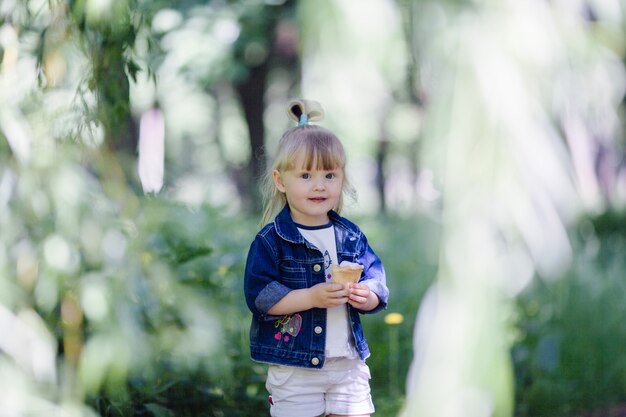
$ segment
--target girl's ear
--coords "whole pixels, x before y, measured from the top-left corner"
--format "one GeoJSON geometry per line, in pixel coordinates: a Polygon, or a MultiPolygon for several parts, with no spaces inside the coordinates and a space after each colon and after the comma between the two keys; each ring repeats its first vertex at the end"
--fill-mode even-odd
{"type": "Polygon", "coordinates": [[[285,193],[285,186],[284,186],[280,172],[277,170],[273,170],[272,172],[272,176],[274,183],[276,187],[281,193],[285,193]]]}

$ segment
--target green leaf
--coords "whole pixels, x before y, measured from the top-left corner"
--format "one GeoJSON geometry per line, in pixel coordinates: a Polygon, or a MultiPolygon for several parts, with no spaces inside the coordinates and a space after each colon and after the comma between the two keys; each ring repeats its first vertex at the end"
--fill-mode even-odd
{"type": "Polygon", "coordinates": [[[146,409],[151,412],[153,416],[158,417],[174,417],[174,413],[170,410],[167,408],[155,403],[149,403],[145,405],[146,409]]]}
{"type": "Polygon", "coordinates": [[[126,68],[129,75],[133,80],[135,82],[137,82],[137,74],[141,69],[141,68],[135,61],[131,59],[126,64],[126,68]]]}

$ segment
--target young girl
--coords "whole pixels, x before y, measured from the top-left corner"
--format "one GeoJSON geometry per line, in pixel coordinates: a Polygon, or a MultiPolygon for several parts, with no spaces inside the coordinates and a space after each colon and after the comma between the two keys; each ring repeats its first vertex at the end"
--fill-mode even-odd
{"type": "Polygon", "coordinates": [[[247,304],[253,315],[250,332],[251,359],[270,364],[266,384],[270,395],[271,415],[280,417],[351,416],[369,416],[374,410],[369,387],[370,372],[365,360],[370,354],[360,321],[360,314],[376,312],[386,308],[388,299],[385,274],[381,261],[368,244],[366,237],[357,226],[339,215],[345,195],[353,192],[345,173],[346,157],[342,144],[334,134],[309,122],[323,119],[323,111],[317,101],[299,100],[289,104],[288,115],[299,122],[297,127],[287,130],[280,140],[275,160],[268,173],[265,184],[265,208],[263,224],[275,218],[263,227],[250,246],[245,271],[244,290],[247,304]],[[347,284],[332,283],[332,265],[338,265],[343,261],[364,266],[359,283],[347,284]]]}

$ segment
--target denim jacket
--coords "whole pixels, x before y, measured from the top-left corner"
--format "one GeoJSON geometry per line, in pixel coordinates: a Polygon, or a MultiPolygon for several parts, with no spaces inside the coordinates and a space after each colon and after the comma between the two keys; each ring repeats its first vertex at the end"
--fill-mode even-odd
{"type": "MultiPolygon", "coordinates": [[[[325,281],[324,260],[322,253],[313,245],[304,239],[290,215],[289,207],[285,206],[274,221],[261,229],[250,247],[245,268],[244,287],[246,302],[253,315],[250,330],[250,352],[254,361],[309,368],[322,368],[325,357],[326,309],[316,308],[284,316],[272,316],[267,313],[271,307],[292,290],[306,288],[325,281]]],[[[355,224],[331,211],[329,217],[335,228],[338,261],[358,262],[364,266],[360,282],[366,284],[379,298],[380,304],[372,311],[359,311],[348,304],[349,319],[357,353],[363,361],[371,354],[364,336],[359,313],[373,313],[386,308],[389,294],[386,284],[386,278],[382,263],[367,243],[366,237],[355,224]]]]}

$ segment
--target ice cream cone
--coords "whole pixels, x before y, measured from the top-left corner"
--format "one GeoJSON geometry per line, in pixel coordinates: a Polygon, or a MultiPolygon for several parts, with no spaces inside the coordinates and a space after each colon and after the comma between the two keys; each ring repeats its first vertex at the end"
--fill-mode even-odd
{"type": "Polygon", "coordinates": [[[341,265],[336,265],[332,264],[332,281],[335,283],[346,284],[353,283],[357,283],[361,276],[363,270],[363,266],[357,264],[341,265]]]}

